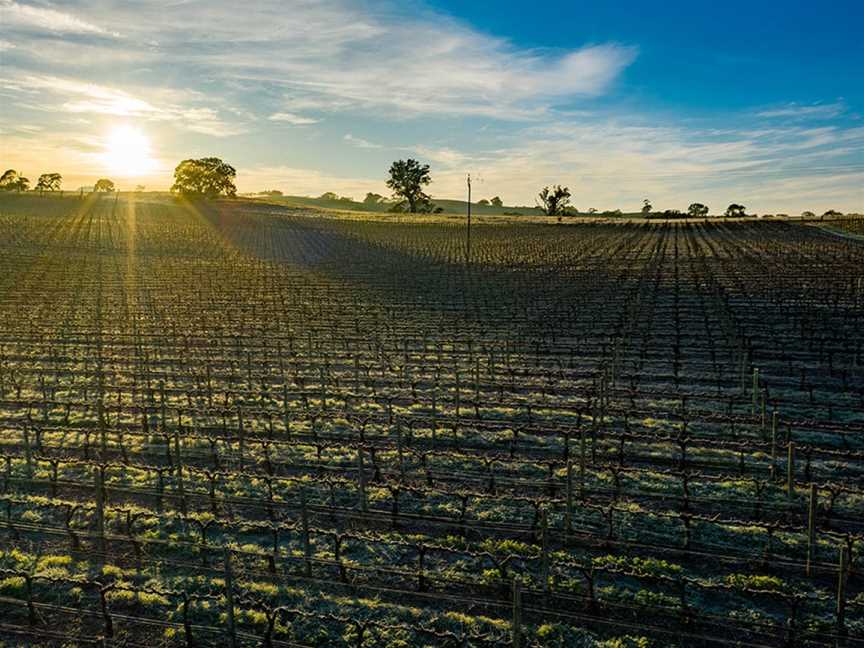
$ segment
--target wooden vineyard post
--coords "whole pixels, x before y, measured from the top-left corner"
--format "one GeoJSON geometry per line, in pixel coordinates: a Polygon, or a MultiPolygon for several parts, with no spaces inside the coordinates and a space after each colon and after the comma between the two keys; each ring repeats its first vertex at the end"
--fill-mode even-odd
{"type": "Polygon", "coordinates": [[[765,431],[767,424],[767,390],[763,387],[760,392],[761,402],[760,400],[761,422],[762,438],[765,439],[765,431]]]}
{"type": "Polygon", "coordinates": [[[354,387],[355,393],[359,393],[360,382],[359,381],[360,368],[359,367],[359,358],[355,353],[353,364],[353,375],[354,387]]]}
{"type": "Polygon", "coordinates": [[[815,483],[811,483],[810,488],[808,514],[808,541],[807,550],[806,573],[807,577],[812,576],[812,564],[814,560],[815,548],[815,528],[817,504],[817,489],[815,483]]]}
{"type": "Polygon", "coordinates": [[[787,496],[791,499],[794,494],[794,442],[788,442],[787,465],[787,496]]]}
{"type": "Polygon", "coordinates": [[[542,589],[547,594],[549,590],[549,574],[550,570],[549,559],[548,536],[548,517],[546,508],[544,506],[541,510],[541,567],[542,589]]]}
{"type": "Polygon", "coordinates": [[[776,464],[777,456],[777,449],[776,445],[777,441],[778,417],[778,413],[775,409],[772,416],[771,445],[771,469],[770,474],[772,481],[776,480],[776,476],[777,468],[776,464]]]}
{"type": "Polygon", "coordinates": [[[97,466],[94,475],[94,490],[96,509],[96,530],[98,538],[98,547],[97,564],[103,563],[106,547],[104,531],[104,496],[103,483],[102,466],[97,466]]]}
{"type": "Polygon", "coordinates": [[[401,424],[401,420],[397,419],[396,425],[397,439],[397,449],[400,475],[403,479],[405,475],[404,462],[403,439],[401,424]]]}
{"type": "Polygon", "coordinates": [[[22,430],[24,444],[24,448],[26,464],[26,472],[28,480],[32,479],[34,474],[33,467],[32,453],[30,441],[29,427],[25,426],[22,430]]]}
{"type": "Polygon", "coordinates": [[[100,439],[100,451],[103,461],[107,455],[107,423],[105,415],[104,394],[102,393],[101,380],[101,374],[100,377],[100,396],[97,402],[97,415],[100,439]]]}
{"type": "Polygon", "coordinates": [[[458,364],[455,368],[455,414],[457,430],[458,430],[459,421],[461,414],[461,384],[459,371],[458,364]]]}
{"type": "Polygon", "coordinates": [[[565,534],[569,535],[572,531],[573,525],[573,491],[572,468],[572,461],[568,456],[566,467],[566,500],[565,523],[565,534]]]}
{"type": "Polygon", "coordinates": [[[471,183],[470,172],[467,176],[467,188],[468,192],[467,209],[467,220],[466,243],[466,268],[470,267],[471,259],[471,183]]]}
{"type": "Polygon", "coordinates": [[[367,512],[368,508],[366,488],[366,482],[364,464],[364,452],[362,447],[358,447],[358,473],[359,495],[359,500],[360,508],[363,513],[367,512]]]}
{"type": "Polygon", "coordinates": [[[837,633],[842,636],[845,635],[845,619],[847,563],[848,561],[847,548],[843,545],[840,549],[837,592],[836,613],[837,633]]]}
{"type": "Polygon", "coordinates": [[[245,433],[243,411],[241,407],[237,407],[238,425],[238,451],[239,467],[242,472],[245,468],[245,433]]]}
{"type": "Polygon", "coordinates": [[[433,391],[432,395],[431,408],[432,412],[431,433],[431,440],[433,449],[436,445],[437,431],[437,386],[433,391]]]}
{"type": "Polygon", "coordinates": [[[166,419],[167,415],[166,411],[165,388],[164,381],[160,380],[159,384],[160,402],[160,420],[161,430],[165,431],[167,423],[166,419]]]}
{"type": "Polygon", "coordinates": [[[236,648],[237,642],[235,627],[235,621],[233,591],[233,574],[231,560],[231,552],[229,548],[225,546],[224,551],[224,575],[226,595],[226,606],[227,628],[231,648],[236,648]]]}
{"type": "Polygon", "coordinates": [[[512,638],[512,648],[521,648],[521,593],[518,581],[514,577],[512,584],[512,622],[511,626],[512,638]]]}
{"type": "Polygon", "coordinates": [[[754,367],[752,378],[752,395],[751,414],[755,416],[756,412],[757,402],[757,398],[759,379],[759,369],[754,367]]]}
{"type": "Polygon", "coordinates": [[[585,497],[585,481],[586,441],[584,427],[580,431],[580,484],[579,488],[580,492],[580,499],[584,501],[585,497]]]}
{"type": "Polygon", "coordinates": [[[300,496],[301,494],[301,520],[305,566],[305,573],[307,577],[311,577],[312,571],[311,552],[311,548],[309,526],[309,521],[306,498],[305,488],[301,487],[300,496]]]}
{"type": "Polygon", "coordinates": [[[185,492],[183,478],[183,468],[180,441],[179,430],[175,430],[174,438],[175,454],[175,460],[176,466],[175,470],[177,485],[177,490],[180,500],[180,510],[185,515],[187,511],[186,506],[185,492]]]}
{"type": "Polygon", "coordinates": [[[325,370],[323,366],[319,368],[320,384],[320,392],[321,404],[322,410],[326,411],[327,407],[327,390],[325,370]]]}
{"type": "Polygon", "coordinates": [[[286,440],[290,441],[291,439],[290,414],[288,404],[288,393],[287,384],[283,383],[282,387],[283,407],[283,423],[286,440]]]}

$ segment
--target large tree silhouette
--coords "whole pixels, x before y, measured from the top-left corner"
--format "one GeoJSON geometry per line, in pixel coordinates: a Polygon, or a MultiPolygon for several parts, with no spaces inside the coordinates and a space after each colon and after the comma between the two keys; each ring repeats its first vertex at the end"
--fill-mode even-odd
{"type": "Polygon", "coordinates": [[[428,164],[421,164],[413,159],[393,161],[389,171],[390,177],[386,185],[393,190],[394,197],[401,199],[407,204],[409,213],[416,213],[420,211],[429,211],[431,206],[430,196],[423,192],[423,187],[431,183],[430,168],[428,164]]]}
{"type": "Polygon", "coordinates": [[[236,187],[234,183],[236,171],[232,166],[215,157],[197,159],[187,159],[178,164],[174,174],[175,182],[170,191],[189,197],[215,198],[220,195],[232,197],[236,195],[236,187]]]}
{"type": "Polygon", "coordinates": [[[37,190],[42,191],[57,191],[60,189],[62,182],[62,175],[59,173],[46,173],[39,176],[36,187],[37,190]]]}
{"type": "Polygon", "coordinates": [[[692,203],[688,208],[688,214],[692,217],[697,218],[701,218],[707,216],[709,209],[707,206],[701,203],[692,203]]]}
{"type": "Polygon", "coordinates": [[[17,171],[13,169],[7,169],[0,177],[0,190],[11,190],[15,189],[18,177],[17,171]]]}
{"type": "Polygon", "coordinates": [[[726,211],[724,215],[727,217],[742,217],[746,215],[745,212],[746,207],[743,205],[733,203],[728,206],[726,211]]]}
{"type": "Polygon", "coordinates": [[[558,185],[552,187],[548,186],[544,188],[539,194],[539,198],[542,204],[542,208],[545,214],[552,216],[561,216],[565,214],[570,201],[571,196],[569,188],[558,185]]]}

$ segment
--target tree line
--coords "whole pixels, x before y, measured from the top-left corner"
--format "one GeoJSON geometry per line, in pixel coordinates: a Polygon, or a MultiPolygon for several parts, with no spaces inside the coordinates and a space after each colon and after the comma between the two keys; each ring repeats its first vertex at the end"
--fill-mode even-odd
{"type": "MultiPolygon", "coordinates": [[[[13,169],[8,169],[0,177],[0,190],[21,192],[30,190],[30,179],[13,169]]],[[[40,175],[34,190],[40,192],[49,191],[51,192],[60,190],[62,182],[62,174],[53,172],[51,173],[45,173],[40,175]]]]}
{"type": "MultiPolygon", "coordinates": [[[[444,209],[435,205],[425,188],[432,183],[430,165],[410,159],[393,161],[386,184],[392,191],[391,199],[369,191],[362,203],[369,205],[390,204],[388,211],[412,213],[440,213],[444,209]]],[[[212,199],[220,196],[235,197],[237,192],[235,183],[236,168],[216,157],[183,160],[176,166],[171,192],[190,198],[212,199]]],[[[572,194],[567,186],[551,185],[542,188],[538,194],[536,207],[546,215],[558,218],[559,222],[566,216],[599,213],[593,207],[582,213],[571,204],[572,194]]],[[[706,218],[710,207],[700,202],[691,203],[685,212],[673,208],[656,212],[650,200],[645,199],[640,211],[645,218],[706,218]]],[[[0,191],[29,191],[31,181],[14,169],[9,169],[0,176],[0,191]]],[[[41,192],[52,192],[60,190],[63,177],[58,173],[45,173],[40,175],[34,190],[41,192]]],[[[745,205],[731,203],[722,214],[726,218],[748,217],[745,205]]],[[[93,192],[115,192],[114,181],[102,177],[94,184],[93,192]]],[[[503,201],[498,195],[488,200],[483,198],[476,204],[484,206],[503,207],[503,201]]],[[[352,202],[350,198],[342,197],[333,192],[325,192],[320,198],[324,200],[352,202]]],[[[843,213],[832,209],[823,213],[822,218],[839,216],[843,213]]],[[[621,216],[621,210],[601,212],[605,216],[621,216]]],[[[805,211],[800,215],[804,218],[816,218],[815,212],[805,211]]],[[[281,196],[282,192],[269,189],[264,195],[281,196]]],[[[783,218],[787,214],[776,214],[783,218]]],[[[139,184],[137,190],[144,190],[139,184]]]]}
{"type": "MultiPolygon", "coordinates": [[[[0,177],[0,191],[26,192],[30,190],[30,179],[14,169],[7,169],[0,177]]],[[[53,172],[40,175],[35,186],[32,190],[40,193],[61,191],[63,178],[60,173],[53,172]]],[[[115,188],[114,182],[106,178],[101,178],[93,185],[93,191],[100,192],[113,192],[115,188]]]]}

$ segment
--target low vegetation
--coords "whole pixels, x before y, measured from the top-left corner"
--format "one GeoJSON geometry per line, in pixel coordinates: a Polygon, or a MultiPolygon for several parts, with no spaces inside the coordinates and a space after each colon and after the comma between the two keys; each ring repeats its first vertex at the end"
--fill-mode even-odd
{"type": "Polygon", "coordinates": [[[39,639],[40,645],[405,647],[410,646],[833,646],[863,642],[864,460],[864,244],[811,224],[769,220],[587,222],[561,227],[518,222],[474,224],[468,264],[463,224],[419,215],[391,221],[286,208],[277,202],[176,200],[145,194],[40,197],[12,192],[0,200],[0,635],[39,639]]]}

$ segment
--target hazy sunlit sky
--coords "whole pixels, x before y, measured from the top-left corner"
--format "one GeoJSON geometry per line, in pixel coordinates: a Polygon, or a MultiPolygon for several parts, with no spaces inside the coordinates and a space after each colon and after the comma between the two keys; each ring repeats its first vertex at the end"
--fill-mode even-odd
{"type": "Polygon", "coordinates": [[[864,3],[859,1],[585,2],[570,0],[521,2],[449,0],[419,1],[288,0],[278,1],[72,1],[0,0],[0,167],[17,169],[33,181],[42,172],[59,171],[68,190],[109,176],[122,188],[168,189],[176,162],[188,157],[216,155],[237,167],[240,192],[274,189],[306,196],[331,191],[361,199],[367,191],[385,193],[386,170],[394,158],[415,157],[432,165],[434,197],[463,197],[465,172],[476,176],[475,197],[501,196],[507,204],[534,204],[537,190],[550,182],[570,185],[575,207],[637,211],[646,197],[658,208],[681,208],[700,200],[719,213],[733,200],[761,213],[864,209],[864,3]]]}

